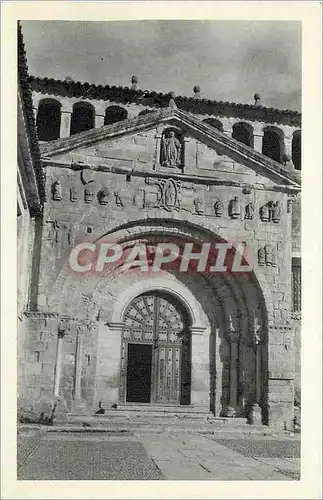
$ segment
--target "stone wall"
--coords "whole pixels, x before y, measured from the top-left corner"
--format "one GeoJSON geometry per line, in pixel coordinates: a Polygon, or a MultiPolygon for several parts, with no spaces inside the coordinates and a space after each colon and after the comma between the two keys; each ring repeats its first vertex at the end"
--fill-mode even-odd
{"type": "MultiPolygon", "coordinates": [[[[101,155],[95,157],[92,151],[78,152],[78,169],[72,166],[68,155],[46,164],[46,202],[36,230],[31,291],[32,309],[71,317],[80,322],[90,319],[96,326],[83,335],[80,392],[84,408],[93,411],[101,401],[108,406],[118,401],[120,366],[120,328],[109,327],[120,292],[130,286],[125,277],[87,275],[77,276],[66,265],[71,249],[79,242],[110,239],[136,241],[141,238],[149,242],[151,235],[168,238],[215,242],[220,239],[236,243],[244,242],[251,248],[255,265],[252,286],[244,277],[226,278],[222,281],[207,277],[210,293],[205,295],[206,285],[200,278],[181,278],[182,287],[190,291],[202,308],[205,319],[205,335],[194,337],[193,365],[201,369],[192,379],[193,403],[204,405],[208,403],[218,416],[228,402],[230,389],[230,352],[227,335],[227,317],[233,315],[237,330],[241,330],[240,353],[240,367],[237,402],[241,416],[252,400],[255,388],[254,372],[255,352],[251,333],[254,313],[258,310],[262,328],[262,354],[263,388],[269,393],[262,402],[268,410],[270,424],[291,425],[294,395],[294,330],[286,326],[290,319],[291,299],[291,270],[292,243],[290,237],[292,224],[287,192],[275,189],[275,180],[222,156],[217,163],[217,170],[228,185],[218,185],[209,168],[210,150],[191,137],[187,145],[189,181],[181,177],[180,204],[171,210],[160,202],[160,179],[166,178],[162,171],[147,170],[155,155],[155,132],[137,136],[136,142],[127,139],[109,146],[109,152],[127,151],[127,158],[140,150],[143,154],[130,174],[117,169],[113,172],[100,167],[101,156],[107,145],[96,146],[101,155]],[[280,201],[281,217],[277,223],[262,220],[262,208],[270,201],[280,201]],[[258,261],[258,251],[269,244],[274,248],[269,262],[258,261]],[[236,196],[241,211],[233,217],[230,208],[236,196]],[[245,218],[245,209],[252,202],[254,209],[251,218],[245,218]],[[217,214],[215,204],[220,198],[223,204],[222,214],[217,214]],[[89,159],[95,163],[92,169],[84,168],[89,159]]],[[[58,318],[44,316],[25,318],[24,373],[21,377],[22,400],[27,399],[35,409],[40,401],[52,402],[56,367],[58,318]]],[[[60,384],[60,395],[68,409],[72,411],[75,392],[76,332],[74,326],[63,338],[60,384]]],[[[109,161],[109,165],[120,166],[121,157],[109,161]]],[[[173,169],[171,176],[177,181],[180,175],[173,169]]]]}

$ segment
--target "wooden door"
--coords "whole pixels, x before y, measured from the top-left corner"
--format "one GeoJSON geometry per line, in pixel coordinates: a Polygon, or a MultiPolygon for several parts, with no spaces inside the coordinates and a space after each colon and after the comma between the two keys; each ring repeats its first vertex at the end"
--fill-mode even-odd
{"type": "Polygon", "coordinates": [[[187,368],[189,364],[189,350],[188,346],[189,340],[185,313],[179,305],[171,298],[158,293],[149,293],[137,297],[128,307],[124,316],[125,327],[123,331],[122,350],[121,386],[120,388],[121,400],[126,401],[127,373],[127,344],[132,343],[144,343],[152,345],[151,393],[150,404],[168,404],[172,405],[187,404],[187,398],[183,396],[190,382],[187,368]]]}

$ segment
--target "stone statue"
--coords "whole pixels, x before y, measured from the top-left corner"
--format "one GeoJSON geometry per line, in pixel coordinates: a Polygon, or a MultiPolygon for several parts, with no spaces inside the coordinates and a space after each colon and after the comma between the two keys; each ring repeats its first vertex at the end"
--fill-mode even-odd
{"type": "Polygon", "coordinates": [[[99,203],[102,205],[107,205],[108,203],[109,192],[107,188],[103,188],[98,194],[99,203]]]}
{"type": "Polygon", "coordinates": [[[245,219],[247,219],[252,220],[254,216],[254,206],[252,202],[250,202],[250,203],[246,205],[245,210],[245,219]]]}
{"type": "Polygon", "coordinates": [[[69,245],[73,245],[74,244],[75,234],[75,230],[74,226],[71,226],[68,231],[67,236],[67,240],[69,245]]]}
{"type": "Polygon", "coordinates": [[[58,180],[54,182],[52,186],[53,200],[59,201],[62,200],[62,191],[61,184],[59,180],[58,180]]]}
{"type": "Polygon", "coordinates": [[[238,196],[235,196],[233,200],[231,200],[230,207],[230,214],[231,218],[235,219],[239,218],[241,211],[238,196]]]}
{"type": "Polygon", "coordinates": [[[75,187],[76,186],[72,186],[70,190],[70,201],[72,202],[76,202],[79,198],[79,194],[75,187]]]}
{"type": "Polygon", "coordinates": [[[279,201],[275,201],[277,202],[273,205],[272,214],[272,220],[275,224],[276,223],[280,222],[281,216],[281,210],[280,203],[279,201]]]}
{"type": "Polygon", "coordinates": [[[195,208],[195,212],[198,214],[203,214],[204,212],[203,204],[202,203],[199,199],[195,199],[194,202],[195,208]]]}
{"type": "Polygon", "coordinates": [[[259,266],[264,266],[265,264],[265,249],[263,248],[259,248],[258,253],[258,262],[259,266]]]}
{"type": "Polygon", "coordinates": [[[94,194],[91,188],[92,187],[86,187],[84,191],[84,199],[85,203],[90,203],[92,201],[94,194]]]}
{"type": "Polygon", "coordinates": [[[261,208],[261,220],[264,221],[269,221],[270,216],[269,212],[269,208],[268,203],[261,208]]]}
{"type": "Polygon", "coordinates": [[[273,245],[266,245],[264,249],[265,251],[265,261],[267,266],[271,266],[276,267],[277,265],[277,261],[275,249],[271,246],[273,245]]]}
{"type": "Polygon", "coordinates": [[[119,206],[123,207],[124,206],[122,198],[118,192],[114,192],[115,196],[116,205],[119,206]]]}
{"type": "Polygon", "coordinates": [[[181,163],[181,152],[182,146],[179,140],[175,136],[174,131],[171,131],[168,138],[162,136],[161,153],[161,165],[169,167],[179,167],[181,163]]]}
{"type": "Polygon", "coordinates": [[[216,217],[221,217],[223,214],[223,203],[221,199],[220,199],[216,201],[214,205],[215,213],[216,217]]]}

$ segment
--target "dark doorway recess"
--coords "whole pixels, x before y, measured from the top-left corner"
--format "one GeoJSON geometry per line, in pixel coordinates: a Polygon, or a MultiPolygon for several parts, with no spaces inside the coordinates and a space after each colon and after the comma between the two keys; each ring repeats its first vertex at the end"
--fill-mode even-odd
{"type": "Polygon", "coordinates": [[[152,345],[144,344],[134,344],[128,343],[127,377],[126,402],[150,403],[151,397],[151,379],[152,357],[152,345]]]}

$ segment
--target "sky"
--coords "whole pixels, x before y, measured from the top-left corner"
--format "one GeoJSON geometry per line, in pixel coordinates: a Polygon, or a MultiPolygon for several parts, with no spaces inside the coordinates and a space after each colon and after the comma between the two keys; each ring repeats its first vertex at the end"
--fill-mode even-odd
{"type": "Polygon", "coordinates": [[[139,80],[138,88],[168,93],[173,90],[176,95],[193,96],[193,85],[200,85],[202,97],[213,100],[238,102],[252,104],[255,92],[261,94],[261,102],[264,106],[301,111],[301,22],[279,21],[148,21],[86,22],[72,21],[22,21],[22,27],[27,55],[29,75],[60,79],[70,76],[73,80],[104,85],[130,86],[131,75],[136,75],[139,80]]]}

